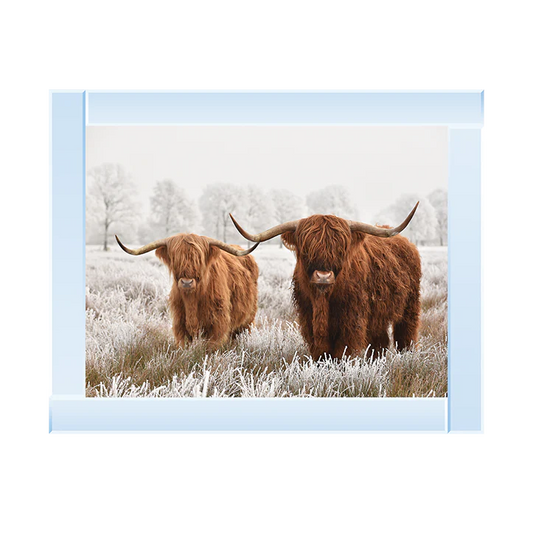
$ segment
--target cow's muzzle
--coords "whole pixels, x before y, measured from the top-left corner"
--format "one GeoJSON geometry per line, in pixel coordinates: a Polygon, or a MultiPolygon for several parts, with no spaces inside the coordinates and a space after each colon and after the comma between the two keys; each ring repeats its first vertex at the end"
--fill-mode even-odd
{"type": "Polygon", "coordinates": [[[335,275],[333,271],[323,271],[315,270],[312,275],[310,281],[314,284],[321,286],[332,286],[335,282],[335,275]]]}
{"type": "Polygon", "coordinates": [[[196,280],[194,279],[180,278],[178,282],[178,284],[179,288],[187,291],[191,291],[195,289],[196,287],[196,280]]]}

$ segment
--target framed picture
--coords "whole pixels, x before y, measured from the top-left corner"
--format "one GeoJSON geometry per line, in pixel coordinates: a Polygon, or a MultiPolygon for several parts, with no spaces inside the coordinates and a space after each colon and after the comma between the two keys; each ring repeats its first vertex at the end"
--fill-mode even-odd
{"type": "Polygon", "coordinates": [[[481,274],[480,245],[480,160],[484,92],[139,92],[57,91],[51,92],[53,395],[50,400],[50,431],[359,431],[482,432],[481,274]]]}

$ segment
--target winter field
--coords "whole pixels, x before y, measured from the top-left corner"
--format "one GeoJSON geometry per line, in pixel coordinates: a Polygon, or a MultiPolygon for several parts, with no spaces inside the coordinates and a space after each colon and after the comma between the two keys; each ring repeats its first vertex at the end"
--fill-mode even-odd
{"type": "Polygon", "coordinates": [[[419,342],[414,351],[399,353],[392,349],[378,360],[370,356],[313,362],[307,355],[307,350],[299,331],[291,301],[291,278],[295,262],[293,253],[276,245],[261,245],[253,254],[259,266],[259,307],[255,325],[251,330],[240,335],[222,350],[207,354],[205,344],[201,339],[183,349],[175,347],[167,304],[171,281],[168,271],[153,253],[137,257],[128,256],[114,243],[110,252],[103,252],[99,246],[86,246],[86,395],[92,397],[356,397],[443,397],[447,391],[447,247],[420,247],[423,267],[421,333],[419,342]]]}

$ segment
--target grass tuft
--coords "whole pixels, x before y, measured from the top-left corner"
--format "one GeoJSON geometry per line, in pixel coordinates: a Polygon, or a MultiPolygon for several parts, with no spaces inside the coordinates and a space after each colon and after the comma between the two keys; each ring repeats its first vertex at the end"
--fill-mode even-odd
{"type": "Polygon", "coordinates": [[[170,281],[168,274],[154,257],[132,258],[118,251],[106,253],[87,248],[86,330],[86,395],[92,397],[413,397],[441,397],[447,394],[447,265],[445,249],[421,249],[423,265],[421,333],[420,341],[411,351],[399,353],[392,349],[379,359],[370,357],[331,359],[315,362],[309,357],[297,324],[291,300],[290,282],[295,260],[287,250],[265,245],[254,253],[260,267],[258,315],[254,326],[231,341],[221,350],[209,354],[205,340],[199,339],[184,348],[175,348],[167,306],[170,281]]]}

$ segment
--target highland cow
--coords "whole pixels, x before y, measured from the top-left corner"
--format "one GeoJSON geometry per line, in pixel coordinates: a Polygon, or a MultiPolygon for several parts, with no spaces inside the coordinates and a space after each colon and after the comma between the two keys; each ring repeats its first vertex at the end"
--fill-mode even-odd
{"type": "Polygon", "coordinates": [[[221,346],[231,337],[249,328],[254,320],[257,309],[257,282],[259,270],[253,257],[247,255],[256,248],[257,244],[248,250],[206,237],[189,234],[178,234],[171,237],[155,241],[136,250],[127,249],[115,235],[118,245],[126,252],[133,255],[139,255],[155,250],[156,255],[168,268],[173,279],[169,300],[176,343],[180,346],[203,334],[212,350],[221,346]]]}
{"type": "Polygon", "coordinates": [[[240,233],[248,240],[259,243],[280,235],[285,246],[296,253],[297,261],[293,277],[293,297],[302,334],[313,358],[317,360],[325,354],[338,358],[344,354],[361,355],[369,346],[377,356],[390,346],[389,327],[392,326],[394,340],[398,350],[403,350],[416,342],[419,328],[421,263],[417,247],[403,236],[397,235],[410,223],[419,203],[399,227],[376,226],[347,220],[331,215],[315,215],[295,221],[282,224],[256,235],[252,235],[243,230],[231,215],[232,220],[240,233]]]}

